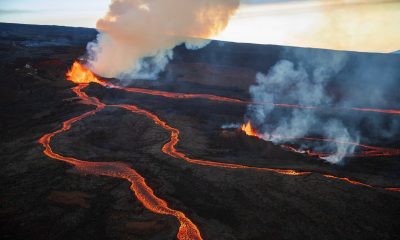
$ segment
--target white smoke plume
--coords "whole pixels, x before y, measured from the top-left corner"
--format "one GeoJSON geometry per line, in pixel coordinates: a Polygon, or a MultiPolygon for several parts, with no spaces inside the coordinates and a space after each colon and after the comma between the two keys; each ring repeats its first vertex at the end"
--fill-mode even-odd
{"type": "Polygon", "coordinates": [[[88,44],[88,66],[96,73],[104,77],[117,77],[122,79],[141,78],[156,78],[159,72],[163,70],[168,62],[172,57],[172,49],[176,46],[184,43],[190,49],[202,47],[207,44],[207,40],[200,40],[216,35],[225,28],[230,18],[236,11],[239,6],[239,0],[112,0],[107,14],[96,23],[99,34],[96,41],[88,44]]]}
{"type": "MultiPolygon", "coordinates": [[[[255,104],[248,107],[247,117],[261,130],[264,136],[272,136],[268,140],[278,143],[287,142],[292,142],[295,138],[299,138],[313,136],[319,136],[341,142],[354,142],[358,143],[358,136],[355,134],[350,134],[345,124],[339,119],[337,119],[333,116],[321,116],[314,111],[307,109],[278,109],[269,103],[285,103],[296,104],[306,106],[329,106],[333,104],[333,101],[326,90],[328,84],[343,68],[346,65],[347,57],[346,53],[337,53],[326,56],[321,52],[316,51],[314,54],[304,55],[300,52],[292,51],[295,61],[281,60],[270,70],[268,74],[258,73],[256,77],[256,84],[250,87],[250,93],[253,101],[257,103],[267,103],[265,104],[255,104]]],[[[332,152],[332,155],[325,158],[326,161],[336,164],[341,162],[345,155],[353,153],[355,146],[351,145],[332,142],[322,142],[317,145],[310,146],[316,150],[332,152]]],[[[304,147],[311,147],[304,144],[304,147]]]]}

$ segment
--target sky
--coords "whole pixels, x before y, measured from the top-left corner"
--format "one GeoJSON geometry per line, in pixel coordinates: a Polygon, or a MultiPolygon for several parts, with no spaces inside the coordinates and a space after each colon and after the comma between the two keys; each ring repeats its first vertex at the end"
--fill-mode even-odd
{"type": "MultiPolygon", "coordinates": [[[[394,1],[372,0],[243,0],[240,8],[227,27],[219,36],[213,38],[228,41],[284,45],[358,51],[379,52],[392,52],[400,49],[400,0],[394,1]]],[[[7,22],[54,25],[94,27],[98,19],[106,14],[110,0],[0,0],[0,22],[7,22]]]]}
{"type": "Polygon", "coordinates": [[[0,22],[23,23],[35,24],[56,25],[70,26],[95,27],[97,19],[105,15],[107,11],[110,0],[29,0],[0,0],[0,22]]]}

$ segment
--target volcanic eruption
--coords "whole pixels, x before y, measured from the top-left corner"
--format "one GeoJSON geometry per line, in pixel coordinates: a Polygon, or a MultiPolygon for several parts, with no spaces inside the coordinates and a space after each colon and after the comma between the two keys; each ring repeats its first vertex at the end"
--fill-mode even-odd
{"type": "MultiPolygon", "coordinates": [[[[67,73],[67,79],[78,85],[72,89],[82,101],[82,103],[95,106],[96,108],[64,122],[62,127],[58,130],[44,135],[39,141],[45,149],[44,153],[48,156],[54,159],[66,162],[74,166],[78,170],[85,173],[116,178],[120,178],[125,179],[131,183],[131,189],[143,205],[151,211],[160,214],[170,215],[176,217],[180,224],[179,231],[177,234],[177,239],[202,239],[200,231],[196,225],[182,212],[169,207],[167,202],[157,197],[153,190],[147,185],[145,179],[136,171],[126,164],[118,162],[90,162],[79,159],[73,157],[63,156],[53,151],[51,147],[51,139],[55,136],[70,129],[73,124],[97,113],[105,108],[117,108],[124,109],[133,113],[145,116],[150,119],[157,125],[162,127],[166,131],[170,133],[170,140],[164,144],[161,150],[170,157],[182,160],[188,163],[205,167],[210,167],[226,169],[239,169],[251,171],[262,171],[291,176],[301,176],[310,174],[313,172],[293,169],[285,169],[262,167],[257,167],[248,165],[193,158],[176,149],[176,146],[180,141],[178,128],[172,126],[155,114],[147,110],[139,108],[138,106],[126,104],[112,104],[108,105],[103,103],[97,98],[88,96],[83,90],[90,84],[94,83],[113,88],[119,90],[176,99],[189,99],[202,98],[209,101],[226,102],[236,104],[246,104],[246,102],[240,100],[205,94],[194,94],[165,92],[145,89],[124,87],[105,82],[97,77],[87,68],[78,62],[75,62],[67,73]]],[[[392,156],[400,153],[399,149],[392,149],[369,146],[351,142],[342,141],[340,142],[336,139],[328,139],[305,137],[288,137],[260,134],[253,126],[251,120],[241,126],[241,130],[248,136],[255,137],[262,139],[277,138],[277,137],[307,141],[332,142],[339,144],[356,146],[366,149],[361,153],[365,156],[392,156]]],[[[346,182],[350,184],[371,188],[379,187],[347,178],[325,173],[321,173],[324,177],[346,182]]],[[[303,151],[302,154],[315,155],[322,158],[329,155],[325,153],[314,153],[310,151],[303,151]]],[[[398,191],[398,188],[383,188],[389,191],[398,191]]],[[[283,148],[298,152],[295,148],[286,147],[282,145],[283,148]]]]}
{"type": "MultiPolygon", "coordinates": [[[[372,138],[386,138],[397,131],[397,120],[395,116],[388,119],[383,115],[376,114],[372,117],[354,113],[369,109],[373,113],[385,113],[397,115],[397,110],[391,110],[353,107],[357,104],[365,104],[365,100],[351,92],[345,91],[337,93],[329,89],[349,88],[355,83],[338,82],[332,83],[334,79],[342,77],[347,74],[346,67],[349,63],[348,53],[338,52],[333,55],[328,55],[322,51],[317,52],[312,56],[306,55],[299,50],[292,50],[285,53],[280,61],[275,64],[267,74],[259,72],[256,77],[256,83],[249,88],[253,104],[249,105],[246,117],[263,129],[260,135],[266,134],[270,136],[270,140],[278,144],[294,143],[299,139],[308,140],[299,146],[303,149],[309,149],[313,152],[323,152],[331,154],[313,154],[333,164],[342,164],[345,156],[358,156],[355,151],[360,145],[360,140],[367,141],[372,138]],[[385,129],[389,120],[391,128],[389,134],[377,132],[371,136],[372,132],[367,132],[359,127],[363,122],[367,122],[375,129],[385,129]],[[286,101],[294,106],[315,106],[313,107],[299,107],[284,111],[276,107],[276,102],[286,101]],[[318,139],[328,139],[321,141],[313,141],[318,139]]],[[[373,90],[377,98],[383,98],[385,87],[373,90]]],[[[362,65],[362,62],[355,62],[354,64],[362,65]]]]}
{"type": "MultiPolygon", "coordinates": [[[[345,95],[332,93],[329,89],[339,89],[341,86],[332,86],[331,81],[342,74],[349,60],[346,54],[335,54],[328,59],[322,52],[311,58],[305,57],[300,53],[287,51],[282,57],[267,73],[259,72],[254,83],[249,89],[250,99],[231,97],[208,93],[177,92],[164,90],[127,86],[133,79],[155,79],[173,57],[173,48],[184,43],[188,49],[204,47],[209,41],[203,39],[214,35],[223,30],[239,5],[239,1],[233,0],[199,1],[159,1],[113,0],[107,15],[97,22],[99,33],[96,41],[88,43],[86,61],[75,61],[66,75],[66,79],[76,84],[72,89],[83,104],[90,105],[95,108],[63,122],[61,128],[43,135],[38,141],[44,147],[43,153],[53,159],[71,164],[78,171],[83,173],[126,180],[130,183],[130,189],[142,205],[153,213],[172,216],[180,224],[176,237],[180,240],[203,239],[203,226],[196,221],[197,215],[170,202],[168,198],[162,199],[157,191],[153,190],[144,177],[129,164],[116,161],[95,162],[61,154],[52,149],[52,139],[56,136],[69,131],[75,123],[96,115],[106,109],[119,109],[144,118],[149,121],[167,136],[158,150],[169,161],[197,167],[227,170],[227,174],[237,171],[242,171],[246,174],[260,174],[268,172],[274,175],[298,178],[311,175],[326,179],[330,179],[365,188],[392,191],[400,191],[395,187],[386,187],[346,176],[333,174],[324,170],[288,166],[283,164],[276,167],[231,159],[200,157],[179,146],[183,139],[181,125],[160,114],[160,110],[150,110],[135,103],[125,102],[110,103],[88,91],[90,85],[100,85],[99,89],[116,93],[137,94],[176,101],[204,100],[209,104],[229,104],[241,107],[247,111],[243,117],[246,121],[235,130],[242,135],[236,138],[245,138],[262,145],[266,142],[276,150],[301,155],[313,160],[319,159],[334,164],[343,164],[345,158],[392,157],[400,155],[400,150],[395,147],[382,147],[363,143],[364,138],[355,124],[349,123],[354,114],[379,114],[391,117],[399,115],[400,110],[364,105],[352,105],[358,101],[345,95]],[[103,80],[104,77],[113,78],[113,81],[103,80]]],[[[380,116],[372,124],[381,125],[380,116]]],[[[358,117],[356,123],[364,121],[366,117],[358,117]]]]}
{"type": "Polygon", "coordinates": [[[70,70],[66,73],[66,78],[71,81],[77,84],[82,84],[97,83],[101,84],[104,83],[100,81],[92,72],[79,62],[75,61],[72,66],[70,70]]]}

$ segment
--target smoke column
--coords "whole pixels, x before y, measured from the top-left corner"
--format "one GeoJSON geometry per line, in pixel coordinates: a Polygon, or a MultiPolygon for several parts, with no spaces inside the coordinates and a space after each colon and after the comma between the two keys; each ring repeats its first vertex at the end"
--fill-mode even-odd
{"type": "MultiPolygon", "coordinates": [[[[250,87],[250,93],[254,102],[258,103],[280,101],[281,97],[286,102],[309,106],[331,105],[332,101],[325,89],[329,81],[342,70],[346,63],[348,57],[343,53],[339,53],[327,57],[322,54],[313,54],[313,56],[303,56],[298,52],[293,53],[295,61],[283,59],[278,62],[272,68],[267,75],[259,72],[256,77],[256,84],[250,87]]],[[[311,111],[306,109],[296,109],[283,112],[274,109],[274,105],[262,105],[258,104],[249,106],[247,116],[256,126],[262,130],[264,136],[278,136],[268,140],[278,143],[294,141],[286,138],[279,138],[279,136],[286,136],[297,138],[313,135],[317,135],[343,142],[358,142],[358,136],[351,136],[347,128],[340,120],[333,117],[325,119],[317,115],[315,111],[311,111]]],[[[339,163],[345,155],[354,152],[354,146],[332,143],[324,143],[318,146],[313,146],[314,150],[327,150],[334,153],[325,159],[332,163],[339,163]]]]}
{"type": "MultiPolygon", "coordinates": [[[[311,149],[318,152],[329,152],[333,154],[325,158],[329,163],[342,164],[345,155],[350,155],[356,150],[354,145],[326,142],[300,141],[287,138],[318,137],[329,139],[333,139],[338,142],[349,142],[371,144],[393,144],[391,139],[398,139],[400,135],[400,118],[396,116],[389,116],[385,114],[365,114],[358,112],[343,110],[358,106],[379,108],[383,109],[400,108],[400,81],[400,63],[397,56],[382,54],[354,54],[350,52],[342,52],[311,49],[300,49],[288,48],[283,53],[280,60],[266,73],[258,73],[256,77],[256,83],[250,87],[250,94],[254,103],[285,103],[319,107],[326,111],[316,111],[308,109],[284,109],[276,108],[270,104],[255,104],[248,107],[245,121],[251,120],[256,129],[267,139],[279,144],[284,142],[300,144],[302,149],[311,149]]],[[[399,145],[395,142],[393,146],[399,145]]]]}
{"type": "Polygon", "coordinates": [[[122,79],[143,78],[149,79],[156,78],[159,72],[163,70],[168,62],[173,57],[172,50],[175,46],[185,43],[188,48],[199,48],[207,44],[208,40],[198,40],[216,35],[225,28],[230,18],[236,11],[239,6],[239,0],[120,0],[112,0],[107,15],[97,21],[97,27],[99,34],[96,41],[89,43],[87,47],[88,53],[88,66],[96,73],[104,77],[117,77],[122,79]]]}

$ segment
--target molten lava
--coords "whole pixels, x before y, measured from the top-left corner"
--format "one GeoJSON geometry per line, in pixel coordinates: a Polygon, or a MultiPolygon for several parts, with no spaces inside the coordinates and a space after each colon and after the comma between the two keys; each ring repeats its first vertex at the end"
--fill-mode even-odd
{"type": "Polygon", "coordinates": [[[140,202],[149,210],[158,214],[170,215],[176,217],[180,224],[179,230],[177,236],[179,240],[201,240],[202,238],[197,226],[182,212],[169,208],[167,203],[162,199],[158,198],[150,187],[146,184],[145,180],[138,172],[131,168],[126,164],[118,162],[89,162],[75,158],[63,156],[54,152],[53,151],[50,145],[52,138],[57,135],[70,129],[73,123],[94,115],[103,109],[107,106],[94,97],[90,97],[81,90],[89,85],[86,83],[84,84],[80,84],[72,89],[82,101],[83,103],[96,106],[96,109],[90,111],[66,121],[65,121],[60,129],[50,133],[46,134],[39,139],[39,143],[44,147],[44,154],[54,159],[68,163],[74,166],[78,170],[87,173],[95,175],[124,179],[131,183],[131,189],[140,202]]]}
{"type": "MultiPolygon", "coordinates": [[[[155,90],[146,89],[140,88],[135,88],[123,87],[107,82],[100,80],[86,67],[77,61],[75,61],[72,66],[70,70],[66,73],[67,79],[75,83],[80,84],[86,83],[87,84],[92,82],[100,84],[100,85],[122,90],[129,92],[138,93],[169,98],[178,99],[205,99],[210,101],[225,102],[233,103],[238,104],[253,104],[272,105],[276,107],[287,108],[293,108],[315,110],[326,110],[319,107],[313,106],[307,106],[294,104],[276,103],[256,103],[249,101],[239,99],[231,98],[209,94],[178,93],[155,90]]],[[[372,112],[389,114],[400,115],[400,110],[388,109],[360,108],[333,108],[332,111],[346,110],[368,112],[372,112]]]]}
{"type": "Polygon", "coordinates": [[[131,105],[126,105],[123,104],[119,105],[109,105],[110,107],[114,107],[123,108],[132,112],[143,115],[152,120],[156,124],[160,126],[166,130],[170,132],[170,141],[165,144],[162,148],[163,152],[171,157],[181,159],[189,163],[203,166],[212,167],[216,167],[230,169],[249,169],[261,171],[266,171],[273,172],[285,175],[294,175],[292,176],[305,175],[310,174],[310,172],[291,170],[293,169],[284,169],[268,168],[248,166],[239,164],[218,162],[206,160],[199,159],[195,159],[188,157],[183,153],[178,151],[175,147],[179,142],[179,135],[180,133],[178,129],[171,126],[166,122],[162,120],[156,115],[146,110],[138,108],[137,106],[131,105]]]}
{"type": "Polygon", "coordinates": [[[72,66],[70,70],[68,71],[66,75],[67,79],[77,84],[88,84],[92,82],[102,84],[104,83],[98,79],[92,72],[79,62],[75,61],[72,66]]]}
{"type": "MultiPolygon", "coordinates": [[[[192,98],[201,98],[213,101],[219,101],[235,103],[248,103],[241,100],[228,98],[205,94],[194,94],[172,93],[145,89],[133,88],[125,88],[107,83],[99,79],[88,69],[77,61],[73,65],[66,75],[68,79],[78,85],[72,89],[82,101],[83,104],[92,105],[96,108],[64,122],[59,130],[46,134],[39,139],[39,143],[44,147],[44,154],[54,159],[68,163],[74,166],[79,170],[88,173],[103,176],[125,179],[131,183],[131,189],[139,200],[146,208],[155,213],[169,215],[176,217],[180,224],[179,230],[177,236],[179,240],[198,240],[202,239],[200,232],[195,224],[182,212],[169,208],[167,202],[157,197],[152,190],[146,183],[144,178],[136,171],[126,164],[118,162],[89,162],[71,157],[63,156],[54,152],[50,145],[52,137],[69,130],[74,123],[94,115],[106,107],[116,107],[125,109],[135,113],[143,115],[152,120],[158,125],[170,133],[170,140],[162,146],[162,151],[171,157],[181,159],[189,163],[209,167],[215,167],[229,169],[245,169],[261,171],[268,171],[280,174],[289,175],[307,175],[313,172],[300,171],[289,169],[283,169],[256,167],[230,163],[217,162],[206,160],[190,158],[175,148],[179,141],[179,130],[171,126],[156,115],[146,110],[138,108],[137,106],[124,104],[114,105],[107,105],[103,103],[98,99],[94,97],[90,97],[82,91],[88,84],[93,82],[105,86],[112,87],[131,92],[181,99],[192,98]]],[[[390,151],[386,149],[362,145],[358,145],[364,147],[372,154],[385,156],[400,152],[390,151]]],[[[250,136],[262,137],[253,127],[250,121],[241,127],[241,130],[250,136]]],[[[373,186],[346,178],[323,174],[324,177],[344,181],[351,184],[369,187],[373,186]]],[[[400,188],[382,188],[391,191],[400,191],[400,188]]],[[[315,140],[332,141],[325,139],[313,139],[315,140]]],[[[314,140],[310,138],[303,138],[306,140],[314,140]]],[[[288,107],[296,107],[291,105],[288,107]]]]}
{"type": "Polygon", "coordinates": [[[250,121],[246,122],[248,123],[242,125],[241,128],[241,129],[246,135],[250,136],[259,137],[259,135],[253,127],[250,121]]]}
{"type": "MultiPolygon", "coordinates": [[[[361,157],[383,157],[400,156],[400,149],[388,148],[378,147],[361,144],[354,142],[338,141],[334,139],[317,138],[309,137],[295,137],[279,135],[270,135],[262,134],[258,133],[256,129],[252,125],[250,120],[246,123],[242,124],[240,130],[249,136],[257,137],[261,139],[266,139],[266,136],[279,139],[287,139],[296,140],[311,141],[328,142],[332,142],[338,144],[353,145],[363,150],[359,152],[347,155],[346,157],[360,158],[361,157]]],[[[282,144],[281,147],[286,150],[297,153],[306,155],[310,157],[315,157],[323,159],[331,155],[332,153],[321,152],[317,152],[310,150],[306,150],[298,149],[290,145],[282,144]]]]}
{"type": "MultiPolygon", "coordinates": [[[[170,126],[165,122],[159,119],[155,114],[132,105],[109,105],[115,107],[124,108],[136,113],[142,114],[151,119],[166,130],[171,132],[171,140],[163,146],[162,151],[166,154],[175,158],[179,158],[193,164],[214,167],[219,167],[233,169],[251,169],[269,171],[287,175],[301,175],[308,174],[311,172],[298,171],[287,169],[261,168],[243,165],[226,163],[221,163],[212,161],[188,158],[184,153],[178,152],[175,148],[179,141],[179,130],[170,126]]],[[[93,73],[85,67],[79,63],[75,62],[70,72],[76,71],[75,78],[71,77],[74,82],[79,82],[80,76],[88,76],[85,78],[90,82],[96,82],[103,86],[111,87],[129,92],[145,94],[177,99],[188,99],[195,98],[206,99],[211,101],[226,102],[242,104],[247,102],[237,99],[222,97],[214,95],[204,94],[173,93],[169,92],[154,90],[135,88],[128,88],[119,86],[106,82],[102,81],[95,77],[93,73]]],[[[354,154],[347,157],[366,157],[391,156],[400,155],[400,149],[392,149],[369,146],[351,142],[338,142],[332,139],[312,138],[308,137],[298,138],[283,136],[271,136],[282,138],[297,139],[309,141],[316,141],[335,142],[339,144],[348,144],[355,145],[366,150],[358,154],[354,154]]],[[[282,147],[288,150],[296,152],[306,154],[311,157],[317,157],[322,158],[330,155],[329,153],[315,152],[308,150],[299,150],[284,144],[282,147]]],[[[241,130],[250,136],[261,138],[265,138],[255,130],[250,121],[242,125],[241,130]]],[[[317,109],[314,107],[310,107],[297,105],[279,104],[275,104],[276,106],[287,107],[317,109]]],[[[91,102],[95,102],[100,106],[101,104],[97,98],[92,98],[91,102]]],[[[78,96],[84,92],[76,92],[78,96]]],[[[86,99],[90,98],[85,94],[86,99]]]]}

